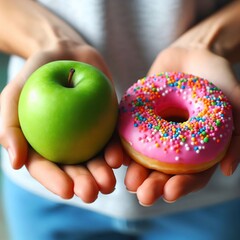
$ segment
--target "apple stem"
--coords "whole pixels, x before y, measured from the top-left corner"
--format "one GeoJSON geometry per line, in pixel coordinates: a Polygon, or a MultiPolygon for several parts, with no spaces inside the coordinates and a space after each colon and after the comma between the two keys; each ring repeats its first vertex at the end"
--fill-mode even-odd
{"type": "Polygon", "coordinates": [[[69,72],[68,79],[68,85],[69,87],[73,87],[73,85],[72,78],[75,71],[75,69],[71,68],[69,72]]]}

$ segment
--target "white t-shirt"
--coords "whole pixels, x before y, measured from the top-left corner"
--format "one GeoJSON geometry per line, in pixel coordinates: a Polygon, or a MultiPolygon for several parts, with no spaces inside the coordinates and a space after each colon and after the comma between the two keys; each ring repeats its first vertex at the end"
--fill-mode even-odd
{"type": "MultiPolygon", "coordinates": [[[[188,0],[124,0],[116,0],[112,1],[102,0],[73,0],[69,1],[61,0],[40,0],[40,2],[69,23],[91,44],[97,48],[103,55],[112,73],[119,99],[126,89],[139,78],[144,77],[157,54],[171,43],[180,35],[194,24],[198,20],[206,16],[222,3],[228,1],[188,0]]],[[[5,173],[15,182],[26,189],[39,195],[57,202],[62,202],[81,207],[106,214],[110,216],[127,219],[139,219],[208,205],[232,199],[240,196],[240,169],[231,177],[223,177],[219,169],[217,170],[207,187],[196,193],[192,193],[173,204],[168,204],[160,199],[154,206],[146,208],[139,205],[136,196],[128,192],[124,184],[125,166],[115,171],[117,182],[116,189],[111,195],[104,195],[100,194],[97,200],[91,204],[84,204],[77,196],[70,200],[64,200],[53,194],[47,190],[31,177],[24,167],[20,170],[16,171],[12,169],[9,162],[7,153],[3,150],[2,161],[2,166],[5,173]]],[[[24,60],[14,56],[10,59],[9,70],[9,80],[13,77],[24,64],[24,60]]]]}

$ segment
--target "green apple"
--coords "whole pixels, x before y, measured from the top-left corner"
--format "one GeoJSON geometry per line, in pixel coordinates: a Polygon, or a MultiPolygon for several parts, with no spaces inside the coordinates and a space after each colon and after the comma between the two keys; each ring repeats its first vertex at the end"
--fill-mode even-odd
{"type": "Polygon", "coordinates": [[[100,152],[112,136],[117,121],[118,109],[117,97],[112,83],[103,73],[93,66],[84,63],[73,61],[55,61],[46,64],[37,69],[29,78],[24,86],[20,95],[18,109],[20,125],[23,133],[25,137],[33,149],[48,160],[58,163],[67,164],[77,164],[88,160],[100,152]]]}

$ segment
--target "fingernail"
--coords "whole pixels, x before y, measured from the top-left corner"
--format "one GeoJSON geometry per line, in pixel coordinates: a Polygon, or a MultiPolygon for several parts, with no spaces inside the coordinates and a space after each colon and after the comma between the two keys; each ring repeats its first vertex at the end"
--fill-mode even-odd
{"type": "Polygon", "coordinates": [[[132,191],[127,189],[128,192],[132,194],[136,194],[136,191],[132,191]]]}
{"type": "Polygon", "coordinates": [[[177,201],[175,200],[171,201],[167,200],[166,199],[162,197],[163,201],[167,203],[171,204],[175,202],[177,201]]]}
{"type": "Polygon", "coordinates": [[[139,204],[144,207],[150,207],[154,204],[145,204],[139,201],[139,204]]]}

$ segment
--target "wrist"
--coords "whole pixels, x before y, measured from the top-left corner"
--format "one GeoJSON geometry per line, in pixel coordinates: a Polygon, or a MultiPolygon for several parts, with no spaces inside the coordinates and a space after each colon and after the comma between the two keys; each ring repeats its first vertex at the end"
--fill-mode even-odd
{"type": "Polygon", "coordinates": [[[61,32],[65,33],[63,29],[54,29],[51,25],[51,29],[49,29],[47,33],[45,30],[45,37],[40,37],[37,39],[35,41],[33,48],[26,54],[26,58],[37,52],[46,51],[51,51],[68,52],[77,47],[83,45],[87,45],[87,44],[79,35],[75,34],[62,34],[61,32]]]}
{"type": "Polygon", "coordinates": [[[60,42],[72,42],[80,44],[85,42],[80,35],[68,24],[38,3],[34,1],[24,0],[19,1],[17,0],[0,0],[0,20],[1,24],[0,29],[1,33],[0,38],[0,50],[9,54],[13,54],[18,55],[26,59],[36,52],[52,48],[60,42]]]}
{"type": "MultiPolygon", "coordinates": [[[[32,34],[35,34],[33,40],[32,38],[32,43],[31,48],[30,48],[24,53],[23,53],[25,58],[27,58],[33,54],[40,51],[47,51],[52,50],[67,51],[74,48],[74,47],[82,45],[86,45],[86,43],[78,33],[76,32],[68,25],[63,21],[59,19],[58,18],[56,22],[50,18],[51,19],[41,19],[41,23],[39,23],[40,29],[39,33],[37,33],[39,29],[34,33],[32,34]]],[[[50,16],[54,18],[56,17],[54,16],[50,16]]]]}
{"type": "Polygon", "coordinates": [[[240,1],[235,1],[210,17],[196,25],[196,26],[189,30],[185,33],[177,40],[171,46],[192,49],[203,49],[208,50],[220,56],[225,58],[231,62],[235,62],[240,60],[240,34],[239,30],[240,20],[240,1]]]}

